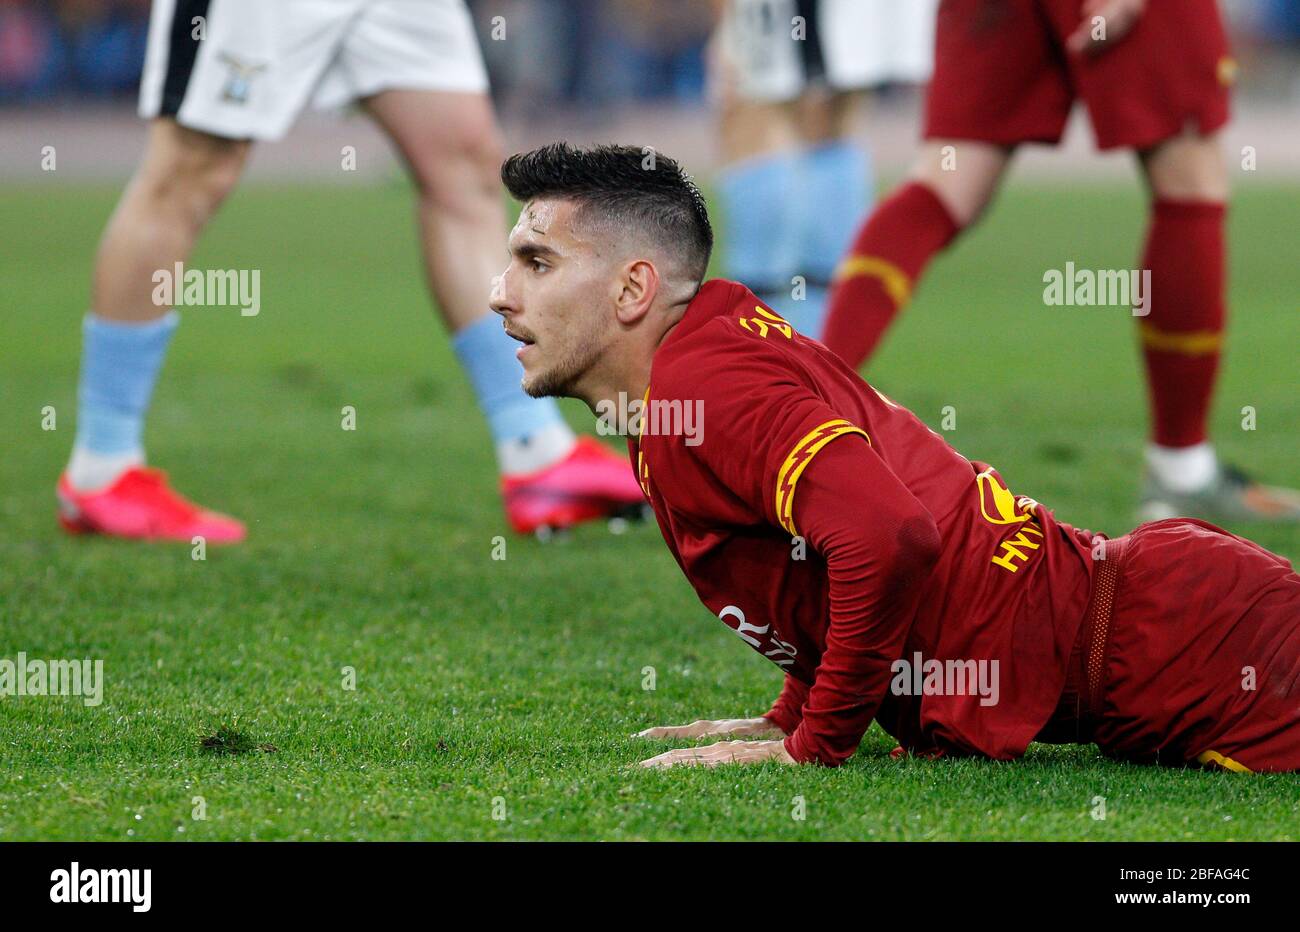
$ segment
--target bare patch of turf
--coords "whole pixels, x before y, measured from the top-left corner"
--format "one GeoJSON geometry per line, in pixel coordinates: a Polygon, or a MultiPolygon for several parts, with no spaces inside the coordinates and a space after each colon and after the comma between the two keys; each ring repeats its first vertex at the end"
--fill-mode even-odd
{"type": "Polygon", "coordinates": [[[272,744],[255,742],[245,734],[237,730],[232,726],[222,726],[211,733],[200,735],[200,748],[205,752],[215,754],[228,754],[232,755],[256,752],[265,753],[275,753],[279,749],[272,744]]]}

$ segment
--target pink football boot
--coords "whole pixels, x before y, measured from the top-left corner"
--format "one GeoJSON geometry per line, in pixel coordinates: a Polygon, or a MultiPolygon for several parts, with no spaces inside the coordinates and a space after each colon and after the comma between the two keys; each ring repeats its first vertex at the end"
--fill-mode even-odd
{"type": "Polygon", "coordinates": [[[58,484],[59,520],[64,529],[73,534],[94,533],[133,539],[178,541],[189,544],[197,536],[212,544],[237,543],[245,538],[245,525],[234,518],[204,509],[187,500],[172,489],[163,470],[133,466],[104,489],[80,493],[70,485],[66,475],[61,476],[58,484]]]}
{"type": "Polygon", "coordinates": [[[572,452],[561,461],[531,474],[502,477],[501,488],[509,523],[518,534],[529,534],[545,529],[563,529],[587,521],[639,513],[645,499],[628,461],[592,438],[580,435],[572,452]]]}

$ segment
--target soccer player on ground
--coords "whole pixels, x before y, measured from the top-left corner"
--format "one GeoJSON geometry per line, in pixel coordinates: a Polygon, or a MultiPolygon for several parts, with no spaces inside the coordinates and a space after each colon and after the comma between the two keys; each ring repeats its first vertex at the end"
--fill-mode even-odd
{"type": "Polygon", "coordinates": [[[1023,143],[1057,143],[1076,98],[1086,103],[1099,149],[1128,148],[1135,152],[1151,194],[1151,218],[1140,268],[1150,271],[1150,313],[1137,319],[1152,412],[1140,520],[1188,514],[1218,520],[1300,520],[1300,494],[1261,486],[1218,459],[1207,437],[1207,421],[1222,348],[1225,312],[1224,215],[1229,181],[1218,134],[1229,118],[1229,88],[1236,73],[1214,0],[1149,3],[1143,0],[943,0],[936,25],[935,70],[927,95],[923,146],[909,180],[880,203],[860,231],[837,273],[822,341],[855,369],[873,353],[890,322],[907,302],[928,262],[980,217],[998,187],[1016,148],[1023,143]]]}
{"type": "Polygon", "coordinates": [[[1110,757],[1175,765],[1197,762],[1238,770],[1300,770],[1300,578],[1284,558],[1194,518],[1157,521],[1113,540],[1065,525],[1037,501],[1013,494],[994,468],[964,459],[906,409],[875,391],[823,345],[803,337],[738,282],[703,280],[713,238],[703,198],[674,162],[660,155],[653,170],[642,170],[640,149],[613,146],[581,150],[558,144],[507,159],[501,178],[525,208],[509,239],[510,263],[494,289],[492,305],[516,340],[529,394],[578,397],[599,413],[643,398],[646,414],[628,448],[668,546],[706,607],[786,674],[784,690],[765,716],[647,730],[649,739],[737,735],[750,739],[666,752],[647,765],[763,761],[841,763],[853,753],[873,718],[910,753],[1017,758],[1031,741],[1095,743],[1110,757]],[[687,405],[703,415],[690,433],[678,431],[687,405]]]}
{"type": "Polygon", "coordinates": [[[716,178],[722,213],[725,274],[744,282],[803,333],[817,337],[824,324],[828,291],[837,261],[849,248],[857,223],[871,206],[873,183],[869,154],[854,141],[868,89],[890,82],[923,83],[931,71],[936,0],[807,0],[713,0],[718,20],[710,55],[711,92],[718,104],[719,128],[725,165],[716,178]]]}
{"type": "Polygon", "coordinates": [[[528,398],[520,389],[513,347],[483,303],[507,224],[497,176],[501,146],[472,22],[461,0],[276,0],[154,0],[141,93],[141,114],[151,120],[146,154],[104,232],[95,266],[91,310],[85,319],[76,439],[70,462],[58,485],[61,524],[70,531],[189,542],[196,535],[218,544],[244,539],[242,522],[196,506],[172,490],[163,472],[145,467],[143,424],[157,375],[178,318],[176,310],[154,303],[155,275],[187,260],[201,232],[238,181],[254,140],[281,138],[313,95],[322,106],[358,101],[399,148],[418,191],[417,209],[428,281],[495,440],[507,517],[518,533],[602,517],[641,503],[637,482],[620,456],[589,438],[576,438],[552,401],[528,398]]]}

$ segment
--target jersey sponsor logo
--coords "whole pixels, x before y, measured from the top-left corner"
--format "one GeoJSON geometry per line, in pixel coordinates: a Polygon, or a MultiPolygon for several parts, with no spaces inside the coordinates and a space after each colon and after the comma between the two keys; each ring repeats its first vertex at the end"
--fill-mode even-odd
{"type": "Polygon", "coordinates": [[[1030,556],[1041,547],[1043,535],[1033,512],[1038,506],[1037,502],[1027,496],[1015,497],[991,468],[976,475],[981,514],[990,524],[1003,526],[1018,524],[1022,525],[1013,537],[1000,542],[990,562],[1012,573],[1028,562],[1030,556]]]}
{"type": "Polygon", "coordinates": [[[1040,548],[1043,536],[1042,532],[1032,520],[1024,525],[1013,538],[1000,542],[997,553],[991,558],[991,562],[1015,574],[1021,566],[1027,564],[1032,553],[1040,548]]]}
{"type": "Polygon", "coordinates": [[[788,340],[793,338],[793,329],[789,323],[776,314],[761,306],[755,306],[755,316],[746,318],[738,318],[739,325],[746,330],[766,339],[770,331],[778,333],[788,340]]]}
{"type": "Polygon", "coordinates": [[[783,640],[772,624],[757,626],[748,622],[743,611],[736,605],[727,605],[719,613],[719,617],[744,641],[783,668],[793,664],[798,651],[794,646],[783,640]],[[734,626],[728,621],[729,617],[736,622],[734,626]]]}
{"type": "MultiPolygon", "coordinates": [[[[1033,515],[1027,510],[1023,512],[1018,509],[1020,503],[991,468],[977,475],[981,512],[984,518],[992,524],[1004,525],[1024,522],[1030,520],[1033,515]]],[[[1030,503],[1031,499],[1023,498],[1019,501],[1030,503]]]]}
{"type": "Polygon", "coordinates": [[[793,507],[794,493],[799,477],[817,452],[833,440],[846,434],[861,434],[870,445],[870,439],[866,432],[845,419],[837,418],[824,423],[805,434],[794,446],[779,469],[776,485],[775,502],[776,512],[780,526],[792,536],[797,536],[793,518],[793,507]]]}

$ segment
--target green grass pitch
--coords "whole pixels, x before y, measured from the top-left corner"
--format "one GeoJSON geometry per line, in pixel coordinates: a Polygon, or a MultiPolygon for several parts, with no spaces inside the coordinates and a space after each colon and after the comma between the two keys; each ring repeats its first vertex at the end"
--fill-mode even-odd
{"type": "MultiPolygon", "coordinates": [[[[1242,777],[1111,764],[1090,748],[1032,747],[1023,762],[895,762],[879,729],[845,768],[726,767],[713,771],[642,772],[632,765],[666,746],[629,739],[642,726],[763,712],[780,687],[777,671],[738,641],[697,602],[651,524],[618,536],[590,527],[552,544],[509,538],[505,561],[492,560],[493,538],[505,534],[488,436],[423,290],[408,193],[398,185],[378,189],[249,187],[236,194],[203,242],[194,267],[261,269],[262,314],[250,319],[227,307],[186,310],[158,390],[147,436],[152,461],[170,470],[182,490],[250,521],[250,542],[194,561],[188,548],[69,539],[55,528],[53,486],[72,441],[79,332],[93,249],[117,190],[48,185],[0,190],[0,280],[5,301],[0,376],[4,479],[0,487],[0,657],[103,658],[104,704],[90,709],[75,697],[0,697],[0,839],[1297,839],[1300,801],[1294,776],[1242,777]],[[355,405],[357,430],[340,429],[342,406],[355,405]],[[57,430],[40,427],[45,405],[55,407],[57,430]],[[344,667],[355,669],[356,690],[343,689],[344,667]]],[[[1042,275],[1049,267],[1131,268],[1143,226],[1137,187],[1038,186],[1013,182],[985,222],[936,264],[872,372],[874,381],[937,428],[950,404],[958,423],[946,436],[962,453],[997,465],[1015,491],[1040,499],[1066,521],[1116,534],[1131,527],[1145,417],[1132,319],[1119,309],[1044,307],[1042,275]]],[[[1300,397],[1295,379],[1300,275],[1291,249],[1300,188],[1244,188],[1231,213],[1231,341],[1213,422],[1223,454],[1272,481],[1296,483],[1300,397]],[[1255,408],[1257,430],[1241,429],[1243,407],[1255,408]]],[[[1293,559],[1300,557],[1297,531],[1257,526],[1240,530],[1293,559]]],[[[568,405],[574,425],[590,427],[586,410],[568,405]]]]}

